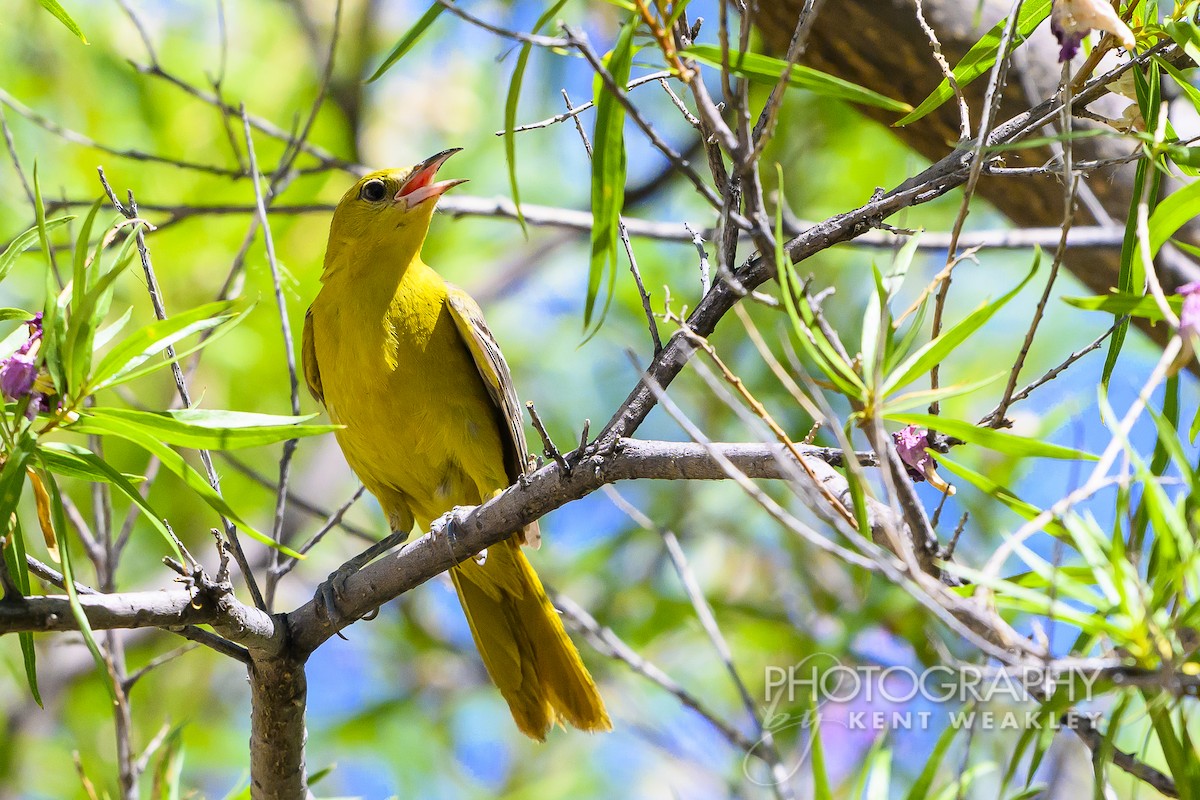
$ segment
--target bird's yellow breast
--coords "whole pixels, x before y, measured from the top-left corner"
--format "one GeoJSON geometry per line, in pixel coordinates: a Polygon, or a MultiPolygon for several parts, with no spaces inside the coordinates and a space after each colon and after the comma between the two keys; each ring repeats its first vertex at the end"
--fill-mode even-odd
{"type": "Polygon", "coordinates": [[[314,340],[326,405],[332,421],[344,426],[336,435],[349,464],[395,520],[413,515],[422,527],[456,505],[475,505],[509,484],[495,407],[448,309],[446,284],[436,273],[418,261],[406,269],[391,299],[327,283],[313,305],[314,340]]]}

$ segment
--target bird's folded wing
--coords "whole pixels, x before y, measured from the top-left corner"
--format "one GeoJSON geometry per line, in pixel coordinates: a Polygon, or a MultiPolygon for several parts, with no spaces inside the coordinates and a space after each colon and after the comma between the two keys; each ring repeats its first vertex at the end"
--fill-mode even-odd
{"type": "Polygon", "coordinates": [[[322,385],[315,345],[313,325],[313,314],[311,306],[306,313],[303,330],[301,354],[303,371],[306,383],[313,396],[320,402],[324,402],[322,385]]]}
{"type": "MultiPolygon", "coordinates": [[[[507,447],[510,463],[510,478],[514,480],[528,470],[528,447],[524,429],[522,411],[507,364],[494,337],[486,324],[481,309],[468,294],[454,285],[448,285],[448,305],[455,323],[472,356],[476,366],[502,421],[502,428],[507,430],[507,447]]],[[[525,544],[535,547],[540,546],[540,534],[536,523],[532,523],[524,529],[525,544]]]]}

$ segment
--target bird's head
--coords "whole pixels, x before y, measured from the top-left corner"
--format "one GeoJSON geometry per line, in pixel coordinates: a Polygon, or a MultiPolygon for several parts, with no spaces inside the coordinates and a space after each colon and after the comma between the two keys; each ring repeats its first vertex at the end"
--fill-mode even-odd
{"type": "Polygon", "coordinates": [[[417,255],[426,236],[438,197],[466,179],[435,181],[440,166],[461,148],[451,148],[430,157],[412,167],[375,171],[363,177],[347,191],[336,207],[331,224],[327,269],[332,255],[346,247],[380,250],[396,255],[404,254],[417,255]]]}

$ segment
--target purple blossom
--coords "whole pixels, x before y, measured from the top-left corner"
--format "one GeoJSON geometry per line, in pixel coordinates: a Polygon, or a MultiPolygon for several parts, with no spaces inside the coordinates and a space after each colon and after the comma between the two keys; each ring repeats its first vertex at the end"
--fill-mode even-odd
{"type": "Polygon", "coordinates": [[[910,469],[923,476],[925,467],[929,459],[926,449],[929,445],[927,429],[915,426],[909,425],[896,432],[893,437],[899,456],[910,469]]]}
{"type": "Polygon", "coordinates": [[[1064,29],[1057,15],[1051,15],[1051,30],[1060,44],[1059,63],[1067,62],[1076,56],[1083,39],[1091,30],[1074,30],[1070,32],[1064,29]]]}
{"type": "Polygon", "coordinates": [[[43,392],[34,390],[39,378],[38,358],[43,332],[41,311],[26,323],[29,337],[9,358],[0,359],[0,394],[11,400],[18,400],[30,396],[29,413],[35,413],[39,410],[47,410],[49,403],[43,392]]]}
{"type": "Polygon", "coordinates": [[[893,434],[893,440],[898,454],[909,470],[915,480],[927,480],[938,490],[948,494],[955,494],[955,487],[946,483],[936,472],[936,464],[926,451],[930,444],[927,428],[909,425],[893,434]]]}
{"type": "Polygon", "coordinates": [[[37,377],[38,371],[36,363],[37,355],[36,348],[32,347],[36,340],[30,339],[9,358],[0,360],[0,392],[9,399],[17,400],[30,394],[37,377]]]}
{"type": "Polygon", "coordinates": [[[1180,333],[1186,340],[1194,336],[1200,335],[1200,281],[1192,281],[1177,288],[1177,294],[1183,297],[1183,302],[1180,317],[1180,333]]]}
{"type": "Polygon", "coordinates": [[[1077,54],[1082,41],[1094,28],[1113,35],[1129,52],[1134,49],[1136,42],[1133,32],[1116,13],[1110,0],[1054,0],[1051,16],[1051,29],[1060,44],[1059,63],[1069,61],[1077,54]]]}

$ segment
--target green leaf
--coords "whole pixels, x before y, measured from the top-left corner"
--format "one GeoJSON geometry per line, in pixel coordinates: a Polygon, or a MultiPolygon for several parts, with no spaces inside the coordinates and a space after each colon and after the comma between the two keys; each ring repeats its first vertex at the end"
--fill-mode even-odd
{"type": "MultiPolygon", "coordinates": [[[[223,516],[239,525],[250,537],[295,558],[304,558],[300,554],[270,538],[246,522],[208,482],[177,452],[157,438],[154,431],[113,417],[93,416],[82,417],[70,426],[71,431],[116,436],[137,445],[159,459],[161,463],[206,503],[223,516]]],[[[295,438],[294,429],[286,429],[289,435],[284,438],[295,438]]]]}
{"type": "Polygon", "coordinates": [[[939,737],[920,774],[906,796],[906,800],[924,800],[929,797],[933,781],[949,747],[960,730],[952,725],[947,727],[939,737]]]}
{"type": "MultiPolygon", "coordinates": [[[[1127,315],[1154,321],[1162,321],[1163,317],[1160,307],[1152,296],[1118,292],[1114,290],[1112,294],[1086,297],[1063,297],[1063,301],[1070,305],[1085,310],[1101,311],[1119,316],[1127,315]]],[[[1166,298],[1169,305],[1177,315],[1181,310],[1183,297],[1169,294],[1166,298]]]]}
{"type": "MultiPolygon", "coordinates": [[[[957,477],[968,482],[981,492],[990,496],[1027,521],[1039,516],[1043,510],[1021,499],[1005,487],[988,477],[950,459],[943,453],[936,455],[939,468],[944,468],[957,477]]],[[[1052,519],[1043,527],[1046,531],[1059,538],[1066,539],[1070,536],[1061,523],[1052,519]]]]}
{"type": "MultiPolygon", "coordinates": [[[[1137,206],[1143,197],[1147,198],[1152,217],[1162,181],[1160,172],[1153,168],[1151,158],[1140,158],[1137,163],[1121,251],[1117,290],[1123,294],[1132,294],[1142,290],[1145,278],[1141,255],[1137,221],[1139,217],[1137,206]]],[[[1133,70],[1138,100],[1148,130],[1156,130],[1160,101],[1159,73],[1156,63],[1150,62],[1150,70],[1153,80],[1148,80],[1140,70],[1133,70]]],[[[1111,336],[1101,377],[1100,385],[1106,392],[1129,330],[1129,320],[1118,318],[1111,336]]]]}
{"type": "MultiPolygon", "coordinates": [[[[151,525],[161,534],[173,553],[180,555],[176,544],[165,524],[164,518],[135,487],[128,476],[120,472],[86,448],[65,443],[54,442],[43,444],[39,452],[39,456],[46,469],[60,475],[111,484],[117,488],[141,510],[151,525]]],[[[140,476],[131,476],[137,479],[145,479],[140,476]]]]}
{"type": "Polygon", "coordinates": [[[408,31],[403,35],[383,62],[366,82],[370,83],[376,81],[409,51],[421,38],[433,22],[446,8],[440,3],[435,1],[408,31]]]}
{"type": "Polygon", "coordinates": [[[1200,215],[1200,181],[1193,181],[1160,201],[1149,218],[1148,233],[1151,257],[1156,254],[1170,237],[1184,225],[1200,215]]]}
{"type": "Polygon", "coordinates": [[[24,309],[14,308],[0,308],[0,322],[15,320],[27,321],[33,318],[34,315],[24,309]]]}
{"type": "MultiPolygon", "coordinates": [[[[515,161],[515,138],[516,114],[524,75],[532,49],[532,43],[526,42],[521,47],[509,86],[505,106],[504,146],[512,195],[518,221],[524,234],[528,237],[528,231],[521,207],[515,161]]],[[[568,0],[557,0],[535,23],[532,32],[536,33],[559,12],[568,0]]]]}
{"type": "Polygon", "coordinates": [[[886,415],[887,419],[925,427],[1001,453],[1022,457],[1039,457],[1074,460],[1098,461],[1097,456],[1078,450],[985,427],[979,427],[964,421],[926,414],[903,413],[886,415]]]}
{"type": "MultiPolygon", "coordinates": [[[[782,210],[776,209],[776,247],[775,258],[780,274],[781,294],[796,338],[806,352],[840,392],[850,397],[865,401],[866,390],[860,378],[827,339],[817,324],[807,301],[802,294],[802,285],[783,247],[782,210]]],[[[782,169],[777,163],[777,172],[782,185],[782,169]]]]}
{"type": "MultiPolygon", "coordinates": [[[[39,226],[35,225],[14,238],[0,255],[0,282],[6,277],[14,264],[18,256],[30,248],[39,239],[41,231],[39,226]]],[[[44,228],[46,232],[53,230],[76,218],[72,215],[44,221],[44,228]]]]}
{"type": "MultiPolygon", "coordinates": [[[[303,437],[324,434],[339,429],[337,425],[299,425],[315,416],[280,416],[219,410],[189,409],[160,412],[149,412],[127,409],[97,407],[88,409],[79,419],[113,419],[139,427],[167,444],[197,449],[226,450],[265,445],[303,437]]],[[[75,431],[77,422],[69,428],[75,431]]]]}
{"type": "MultiPolygon", "coordinates": [[[[1003,18],[972,46],[952,71],[959,87],[963,88],[992,68],[997,59],[1007,20],[1003,18]]],[[[1050,14],[1052,0],[1028,0],[1023,5],[1019,14],[1010,50],[1019,46],[1050,14]]],[[[913,111],[897,122],[894,126],[906,126],[924,117],[952,98],[954,94],[949,81],[944,79],[934,91],[913,111]]]]}
{"type": "Polygon", "coordinates": [[[956,800],[960,798],[969,796],[973,793],[968,791],[969,787],[980,777],[996,770],[997,766],[993,761],[971,765],[957,777],[946,787],[933,798],[933,800],[956,800]]]}
{"type": "Polygon", "coordinates": [[[810,757],[811,772],[813,780],[812,795],[813,800],[833,800],[833,795],[830,784],[821,731],[819,710],[813,709],[816,713],[811,714],[810,718],[812,721],[808,728],[811,742],[810,757]]]}
{"type": "Polygon", "coordinates": [[[67,29],[81,40],[84,44],[88,44],[87,39],[78,25],[59,3],[58,0],[39,0],[41,6],[62,23],[67,29]]]}
{"type": "Polygon", "coordinates": [[[64,586],[72,613],[80,633],[93,657],[99,673],[108,679],[102,681],[112,701],[116,702],[116,690],[105,658],[95,638],[88,619],[79,600],[72,558],[70,554],[70,538],[67,534],[67,524],[60,493],[56,483],[50,475],[45,475],[43,481],[50,495],[54,533],[63,572],[64,586]]]}
{"type": "Polygon", "coordinates": [[[927,406],[933,402],[968,394],[993,383],[1008,374],[1007,370],[974,382],[954,384],[940,387],[935,390],[924,390],[908,392],[895,396],[885,401],[883,408],[885,415],[892,414],[923,406],[927,406]]]}
{"type": "MultiPolygon", "coordinates": [[[[214,328],[230,319],[232,315],[225,313],[234,307],[234,301],[221,301],[203,305],[185,312],[152,323],[134,332],[122,340],[108,352],[96,367],[89,381],[89,386],[93,391],[127,381],[135,377],[131,373],[149,359],[188,336],[214,328]]],[[[148,369],[139,371],[139,375],[170,364],[171,360],[165,360],[148,369]]],[[[176,361],[187,353],[176,353],[176,361]]],[[[209,337],[203,344],[209,344],[215,337],[209,337]]]]}
{"type": "MultiPolygon", "coordinates": [[[[876,373],[881,371],[878,356],[880,345],[881,331],[886,331],[883,336],[890,335],[891,317],[887,304],[888,294],[883,278],[875,264],[871,263],[874,290],[869,296],[861,327],[860,346],[860,368],[865,386],[870,390],[874,389],[876,373]]],[[[886,353],[886,342],[883,347],[886,353]]]]}
{"type": "MultiPolygon", "coordinates": [[[[73,282],[72,313],[77,315],[87,288],[87,280],[86,271],[88,251],[88,245],[96,216],[105,198],[98,198],[93,204],[85,218],[76,241],[73,257],[73,282]]],[[[96,259],[95,264],[100,264],[96,259]]]]}
{"type": "MultiPolygon", "coordinates": [[[[593,96],[597,99],[593,145],[591,188],[593,220],[588,285],[584,317],[584,330],[591,328],[588,338],[598,330],[606,315],[612,299],[617,266],[617,240],[621,213],[623,209],[626,174],[626,156],[624,136],[625,109],[612,93],[608,92],[599,74],[593,80],[593,96]],[[606,283],[604,306],[593,329],[592,322],[601,282],[605,277],[606,283]]],[[[633,57],[633,35],[638,26],[639,17],[635,14],[630,17],[623,26],[611,52],[605,57],[605,66],[618,87],[623,87],[628,83],[633,57]]]]}
{"type": "Polygon", "coordinates": [[[10,452],[6,454],[3,468],[0,472],[0,519],[9,519],[16,511],[25,482],[25,467],[34,450],[37,437],[27,428],[10,452]]]}
{"type": "Polygon", "coordinates": [[[164,743],[163,751],[155,767],[152,788],[152,796],[158,800],[180,800],[180,782],[183,763],[182,726],[178,726],[171,731],[164,743]]]}
{"type": "Polygon", "coordinates": [[[94,347],[98,350],[102,348],[110,342],[125,326],[131,318],[133,309],[131,304],[118,319],[97,331],[94,341],[94,347]]]}
{"type": "Polygon", "coordinates": [[[60,391],[66,384],[61,357],[64,333],[60,297],[57,287],[51,248],[48,236],[49,229],[45,217],[45,211],[40,188],[38,164],[35,160],[33,171],[33,186],[36,224],[40,244],[45,257],[46,267],[44,275],[45,296],[44,300],[42,345],[39,353],[55,385],[60,391]]]}
{"type": "Polygon", "coordinates": [[[887,737],[886,733],[879,736],[868,752],[861,768],[862,772],[856,782],[856,789],[851,796],[865,800],[887,800],[891,777],[893,754],[892,748],[886,743],[887,737]]]}
{"type": "Polygon", "coordinates": [[[1064,598],[1039,590],[1027,589],[1009,580],[991,574],[985,571],[971,568],[957,562],[948,562],[943,565],[947,571],[965,578],[976,585],[992,589],[998,606],[1052,617],[1057,620],[1077,627],[1090,633],[1121,636],[1121,627],[1091,609],[1082,610],[1064,602],[1064,598]]]}
{"type": "MultiPolygon", "coordinates": [[[[23,596],[29,596],[31,590],[23,534],[16,511],[25,482],[26,474],[26,465],[33,452],[36,439],[33,433],[27,428],[8,455],[0,474],[0,518],[13,520],[9,544],[4,549],[3,555],[8,565],[8,571],[23,596]]],[[[18,636],[27,683],[32,696],[39,707],[44,707],[38,686],[36,670],[36,652],[31,632],[20,632],[18,636]]]]}
{"type": "Polygon", "coordinates": [[[879,394],[886,396],[928,372],[981,327],[1025,286],[1037,271],[1041,255],[1039,248],[1031,271],[1014,289],[996,301],[982,305],[962,320],[919,349],[896,368],[885,381],[879,394]]]}
{"type": "MultiPolygon", "coordinates": [[[[28,566],[21,527],[18,518],[14,517],[11,540],[3,549],[3,554],[9,573],[22,596],[29,596],[31,590],[28,571],[28,566]]],[[[37,680],[36,651],[32,633],[27,631],[18,632],[18,639],[21,651],[26,680],[32,697],[39,707],[44,707],[37,680]]],[[[15,599],[5,597],[6,602],[15,599]]]]}
{"type": "MultiPolygon", "coordinates": [[[[803,65],[792,65],[788,74],[788,85],[824,96],[901,113],[911,110],[912,105],[888,97],[851,82],[803,65]]],[[[729,55],[729,72],[756,82],[774,86],[789,65],[783,60],[759,54],[731,51],[729,55]]],[[[723,69],[721,48],[715,45],[699,44],[680,51],[682,56],[694,59],[717,69],[723,69]]]]}
{"type": "MultiPolygon", "coordinates": [[[[129,263],[127,259],[141,223],[134,223],[111,269],[96,280],[85,272],[88,239],[94,217],[101,201],[97,200],[88,216],[82,229],[75,249],[74,266],[74,277],[71,288],[71,313],[64,347],[66,386],[58,386],[61,394],[72,394],[84,384],[91,366],[96,331],[111,302],[111,287],[129,263]]],[[[98,243],[92,274],[101,268],[100,253],[101,247],[98,243]]]]}

